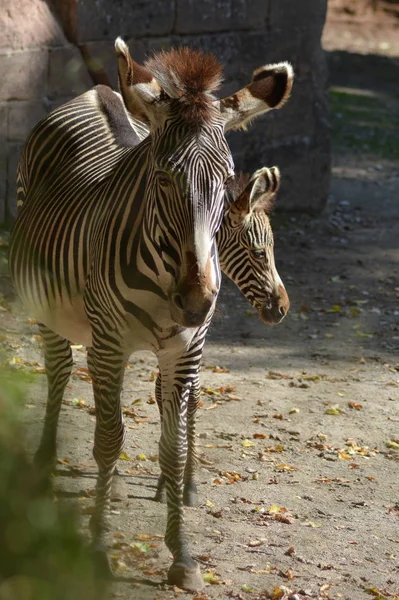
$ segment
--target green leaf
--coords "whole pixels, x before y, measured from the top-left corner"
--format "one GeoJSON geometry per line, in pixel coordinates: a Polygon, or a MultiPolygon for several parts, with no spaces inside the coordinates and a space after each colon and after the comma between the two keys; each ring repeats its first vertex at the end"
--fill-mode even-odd
{"type": "Polygon", "coordinates": [[[127,461],[132,459],[131,458],[126,452],[122,452],[119,457],[119,459],[127,461]]]}
{"type": "Polygon", "coordinates": [[[220,583],[220,581],[217,577],[213,571],[212,572],[204,573],[203,576],[203,580],[207,583],[211,583],[209,584],[215,585],[220,583]]]}

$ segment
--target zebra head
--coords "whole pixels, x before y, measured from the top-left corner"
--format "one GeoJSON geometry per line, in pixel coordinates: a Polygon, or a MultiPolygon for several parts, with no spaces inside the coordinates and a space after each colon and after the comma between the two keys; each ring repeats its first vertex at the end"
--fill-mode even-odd
{"type": "Polygon", "coordinates": [[[268,324],[279,323],[288,312],[290,304],[287,293],[275,266],[273,241],[273,235],[268,215],[274,197],[280,185],[280,173],[277,167],[261,169],[254,173],[240,192],[231,191],[227,195],[227,209],[224,216],[223,227],[219,230],[217,240],[221,267],[224,273],[234,281],[250,302],[258,311],[261,319],[268,324]]]}
{"type": "Polygon", "coordinates": [[[213,309],[220,285],[220,272],[216,244],[216,234],[223,218],[225,185],[234,173],[233,159],[224,135],[227,130],[238,128],[254,117],[268,110],[282,106],[290,93],[293,78],[292,69],[287,63],[262,67],[253,74],[252,82],[245,88],[227,99],[217,100],[213,94],[221,82],[221,67],[214,56],[185,48],[157,53],[142,66],[134,62],[125,43],[119,37],[116,42],[120,88],[125,106],[132,117],[146,125],[150,130],[145,197],[145,204],[150,207],[147,243],[153,247],[152,255],[157,266],[161,286],[168,298],[171,317],[179,325],[186,327],[197,327],[205,323],[213,309]]]}

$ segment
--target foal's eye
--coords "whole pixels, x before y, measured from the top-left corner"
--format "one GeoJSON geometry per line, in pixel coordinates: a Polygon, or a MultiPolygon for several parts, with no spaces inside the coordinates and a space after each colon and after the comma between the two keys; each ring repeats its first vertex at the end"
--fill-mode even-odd
{"type": "Polygon", "coordinates": [[[252,249],[251,252],[251,254],[254,258],[259,259],[264,259],[266,256],[266,252],[263,250],[256,249],[252,249]]]}

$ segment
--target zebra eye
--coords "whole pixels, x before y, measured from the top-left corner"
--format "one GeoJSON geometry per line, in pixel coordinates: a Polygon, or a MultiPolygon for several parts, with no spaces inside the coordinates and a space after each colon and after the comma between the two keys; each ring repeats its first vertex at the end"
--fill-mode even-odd
{"type": "Polygon", "coordinates": [[[255,249],[251,249],[251,254],[254,258],[259,259],[264,259],[266,256],[266,252],[263,250],[255,249]]]}
{"type": "Polygon", "coordinates": [[[159,172],[157,176],[157,180],[159,184],[163,187],[168,187],[170,184],[171,186],[171,179],[169,175],[165,172],[159,172]]]}

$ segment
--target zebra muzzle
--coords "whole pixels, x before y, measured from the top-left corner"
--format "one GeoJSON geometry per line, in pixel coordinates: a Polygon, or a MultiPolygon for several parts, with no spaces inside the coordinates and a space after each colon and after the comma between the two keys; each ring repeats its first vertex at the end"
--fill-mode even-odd
{"type": "Polygon", "coordinates": [[[198,327],[204,324],[207,318],[209,313],[213,307],[217,296],[217,289],[204,289],[198,284],[189,286],[187,291],[179,286],[176,291],[172,294],[170,298],[171,314],[176,323],[185,327],[198,327]]]}
{"type": "Polygon", "coordinates": [[[290,303],[288,295],[284,287],[281,284],[278,288],[278,293],[272,295],[267,301],[263,303],[259,309],[259,316],[264,323],[270,325],[280,323],[284,318],[288,312],[290,307],[290,303]]]}

